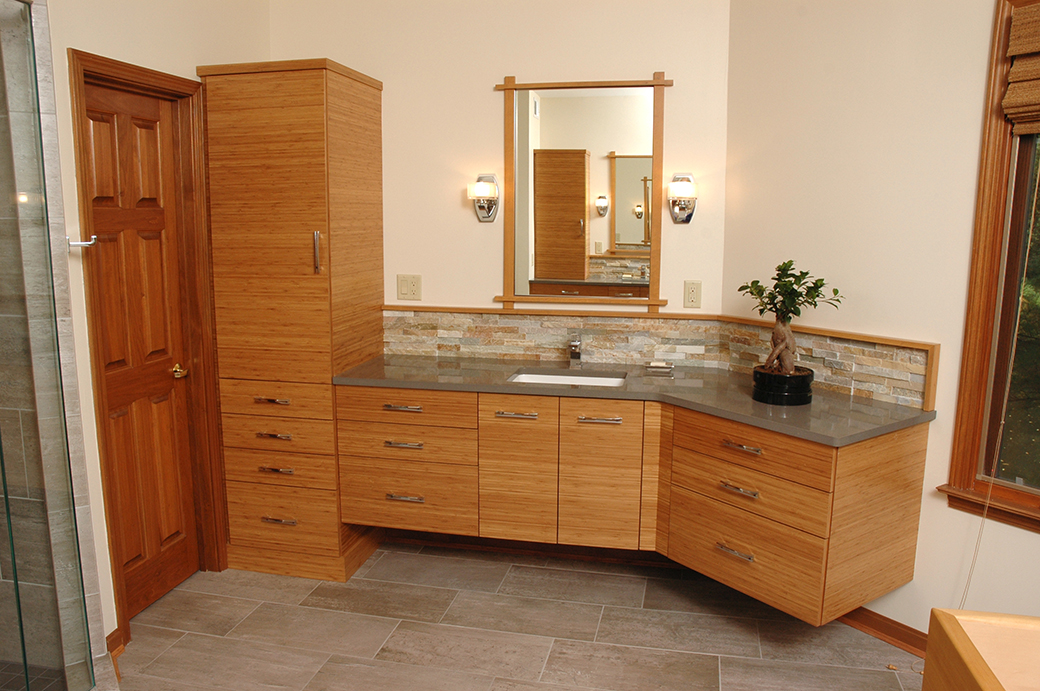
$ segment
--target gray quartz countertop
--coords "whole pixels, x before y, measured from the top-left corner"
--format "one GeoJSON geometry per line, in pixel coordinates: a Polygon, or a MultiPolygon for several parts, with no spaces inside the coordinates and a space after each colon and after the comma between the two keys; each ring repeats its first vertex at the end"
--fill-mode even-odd
{"type": "Polygon", "coordinates": [[[840,447],[933,420],[935,412],[854,396],[838,394],[815,387],[811,404],[800,406],[776,406],[753,401],[751,394],[751,376],[718,369],[692,366],[675,367],[671,377],[648,373],[644,366],[601,363],[584,363],[581,373],[604,375],[625,373],[625,383],[619,387],[510,383],[507,378],[519,371],[565,372],[570,369],[567,362],[397,355],[384,355],[361,364],[334,377],[334,385],[383,387],[657,401],[774,431],[835,447],[840,447]]]}

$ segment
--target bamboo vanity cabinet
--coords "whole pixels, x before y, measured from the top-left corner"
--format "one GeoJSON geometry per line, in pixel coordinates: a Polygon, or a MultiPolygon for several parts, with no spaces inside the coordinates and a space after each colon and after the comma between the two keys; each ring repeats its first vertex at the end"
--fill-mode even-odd
{"type": "Polygon", "coordinates": [[[381,83],[328,60],[295,61],[198,67],[204,84],[218,366],[229,533],[228,562],[230,567],[344,581],[377,546],[372,529],[343,523],[340,519],[333,375],[382,352],[381,83]]]}

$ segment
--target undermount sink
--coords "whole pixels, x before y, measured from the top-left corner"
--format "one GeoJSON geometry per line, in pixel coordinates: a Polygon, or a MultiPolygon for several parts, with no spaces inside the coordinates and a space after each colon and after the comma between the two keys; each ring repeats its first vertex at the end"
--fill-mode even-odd
{"type": "Polygon", "coordinates": [[[506,381],[516,383],[566,385],[612,387],[621,387],[625,382],[625,373],[584,374],[579,371],[571,371],[525,372],[521,371],[510,376],[506,381]]]}

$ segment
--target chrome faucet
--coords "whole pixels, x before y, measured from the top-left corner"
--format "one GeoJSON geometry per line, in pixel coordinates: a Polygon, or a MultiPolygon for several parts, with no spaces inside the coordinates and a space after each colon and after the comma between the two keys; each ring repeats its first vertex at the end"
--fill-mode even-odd
{"type": "Polygon", "coordinates": [[[569,345],[569,349],[570,367],[580,367],[581,363],[581,348],[582,342],[579,335],[572,335],[569,345]]]}

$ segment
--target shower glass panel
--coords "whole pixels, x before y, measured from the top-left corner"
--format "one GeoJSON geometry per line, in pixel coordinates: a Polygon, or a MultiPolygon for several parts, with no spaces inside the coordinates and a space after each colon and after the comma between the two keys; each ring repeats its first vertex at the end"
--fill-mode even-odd
{"type": "Polygon", "coordinates": [[[44,183],[39,110],[30,6],[18,0],[0,0],[0,257],[0,470],[3,476],[0,512],[0,688],[37,691],[86,690],[94,685],[89,646],[63,408],[44,183]]]}

